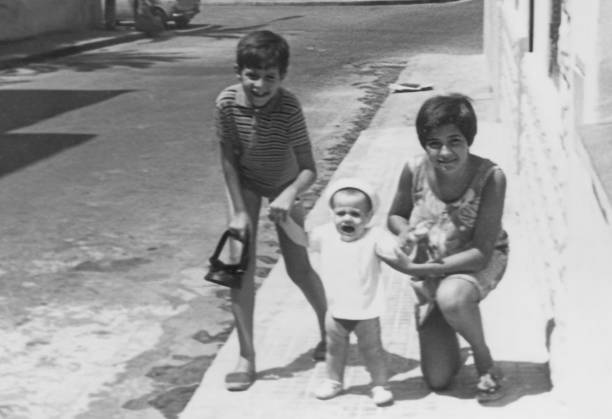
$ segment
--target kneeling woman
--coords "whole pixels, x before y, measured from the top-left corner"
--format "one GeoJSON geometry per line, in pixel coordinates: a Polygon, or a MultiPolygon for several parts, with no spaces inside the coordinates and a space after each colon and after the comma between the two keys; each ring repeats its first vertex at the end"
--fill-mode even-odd
{"type": "Polygon", "coordinates": [[[476,115],[468,98],[458,94],[431,97],[423,104],[416,118],[417,136],[426,154],[414,164],[406,164],[401,175],[388,220],[389,229],[399,236],[400,242],[407,246],[415,237],[415,230],[428,231],[418,245],[428,248],[430,257],[424,260],[398,252],[397,259],[386,261],[398,270],[411,276],[418,295],[429,295],[433,304],[425,319],[420,319],[419,334],[422,369],[426,381],[432,389],[439,390],[446,388],[461,366],[457,332],[471,345],[479,380],[477,387],[479,401],[484,402],[500,398],[500,378],[485,340],[479,303],[499,282],[506,268],[508,249],[508,239],[501,222],[504,204],[506,185],[505,175],[495,163],[469,152],[477,130],[476,115]]]}

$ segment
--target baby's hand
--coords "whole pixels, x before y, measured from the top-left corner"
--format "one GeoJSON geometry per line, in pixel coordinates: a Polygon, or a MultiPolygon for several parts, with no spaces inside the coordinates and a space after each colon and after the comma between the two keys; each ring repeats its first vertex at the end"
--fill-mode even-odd
{"type": "Polygon", "coordinates": [[[290,209],[294,202],[296,197],[294,193],[288,187],[277,197],[269,204],[269,213],[268,215],[270,220],[276,223],[284,222],[289,217],[289,213],[290,209]]]}

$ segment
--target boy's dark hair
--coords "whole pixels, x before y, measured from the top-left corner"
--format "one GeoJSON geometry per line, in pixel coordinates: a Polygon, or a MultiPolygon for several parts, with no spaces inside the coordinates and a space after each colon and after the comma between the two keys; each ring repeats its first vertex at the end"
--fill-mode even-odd
{"type": "Polygon", "coordinates": [[[252,32],[242,37],[237,46],[236,59],[237,69],[240,73],[244,68],[267,69],[273,67],[277,67],[281,76],[286,74],[289,63],[289,46],[286,40],[281,36],[269,30],[261,30],[252,32]]]}
{"type": "Polygon", "coordinates": [[[419,141],[423,148],[429,134],[432,130],[447,124],[454,124],[467,140],[468,145],[472,145],[475,136],[477,132],[477,118],[469,97],[462,94],[453,93],[446,95],[440,95],[432,97],[426,100],[421,107],[417,115],[416,122],[416,128],[419,141]]]}

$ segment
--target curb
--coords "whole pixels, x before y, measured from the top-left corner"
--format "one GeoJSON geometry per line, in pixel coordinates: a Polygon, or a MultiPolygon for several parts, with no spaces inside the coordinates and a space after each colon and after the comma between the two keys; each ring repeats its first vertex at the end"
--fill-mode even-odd
{"type": "Polygon", "coordinates": [[[113,37],[84,41],[70,45],[54,48],[40,52],[28,54],[15,54],[0,58],[0,69],[6,69],[52,58],[57,58],[75,54],[85,51],[109,46],[145,38],[147,36],[142,33],[130,33],[124,35],[113,37]]]}
{"type": "MultiPolygon", "coordinates": [[[[133,41],[150,37],[142,32],[132,31],[123,35],[103,37],[77,42],[71,45],[67,45],[31,53],[18,53],[10,54],[4,57],[0,56],[0,70],[3,70],[35,62],[77,54],[86,51],[133,41]]],[[[348,0],[344,1],[340,0],[302,1],[298,0],[294,1],[259,1],[253,0],[242,2],[233,0],[227,2],[215,1],[206,4],[213,6],[267,5],[300,6],[316,5],[323,6],[355,6],[429,4],[440,4],[457,2],[462,0],[348,0]]],[[[178,32],[184,34],[199,30],[201,28],[183,29],[178,32]]],[[[16,40],[15,43],[23,42],[27,40],[16,40]]]]}

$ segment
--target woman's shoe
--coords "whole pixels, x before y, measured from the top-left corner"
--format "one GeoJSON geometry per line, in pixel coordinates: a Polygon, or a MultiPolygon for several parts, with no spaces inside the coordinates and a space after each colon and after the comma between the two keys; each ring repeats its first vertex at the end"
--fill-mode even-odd
{"type": "Polygon", "coordinates": [[[486,403],[498,400],[503,397],[501,382],[501,376],[497,375],[490,371],[484,375],[480,376],[479,381],[477,385],[477,391],[476,398],[479,403],[486,403]]]}
{"type": "Polygon", "coordinates": [[[234,372],[228,373],[225,377],[225,383],[227,391],[244,391],[248,389],[254,382],[256,378],[256,375],[254,371],[247,372],[243,371],[241,372],[234,372]]]}
{"type": "Polygon", "coordinates": [[[371,389],[371,395],[372,399],[377,406],[385,406],[389,405],[393,403],[394,399],[393,393],[389,390],[382,386],[376,386],[371,389]]]}
{"type": "Polygon", "coordinates": [[[326,379],[320,383],[320,384],[314,392],[315,397],[321,400],[325,400],[330,399],[335,397],[341,393],[343,389],[342,383],[338,382],[337,380],[326,379]]]}

